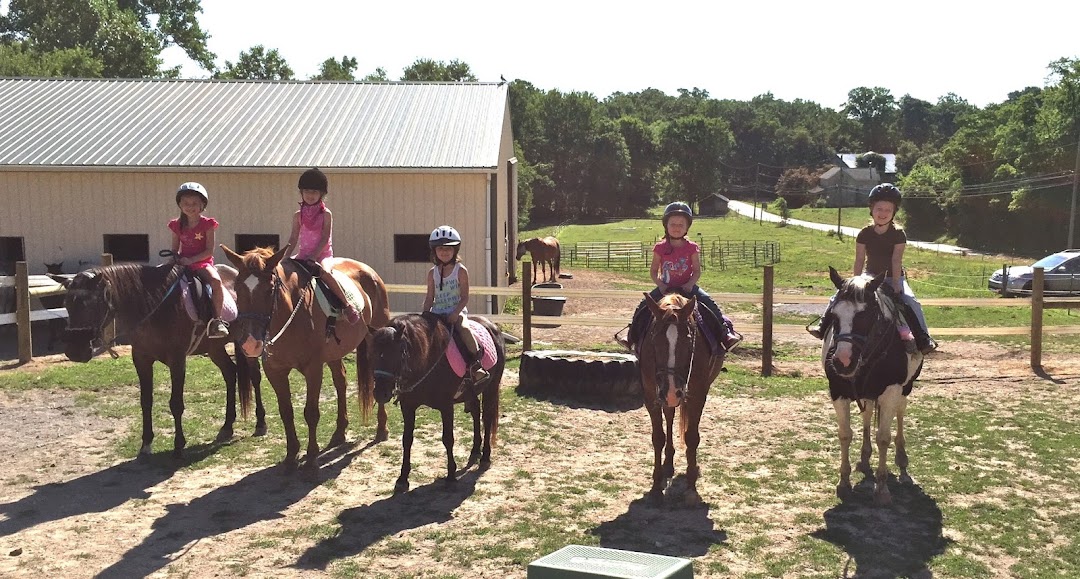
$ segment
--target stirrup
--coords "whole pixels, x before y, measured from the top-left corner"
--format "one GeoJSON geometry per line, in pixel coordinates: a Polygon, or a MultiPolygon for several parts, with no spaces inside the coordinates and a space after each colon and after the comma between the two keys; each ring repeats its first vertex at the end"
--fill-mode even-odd
{"type": "Polygon", "coordinates": [[[727,334],[724,339],[721,339],[721,346],[724,348],[725,352],[729,352],[736,348],[743,340],[744,338],[742,334],[732,329],[727,334]]]}
{"type": "Polygon", "coordinates": [[[631,326],[629,323],[628,325],[621,329],[616,332],[613,336],[613,340],[620,345],[628,350],[628,351],[633,352],[633,344],[629,340],[629,330],[631,326]],[[620,334],[625,331],[627,332],[626,338],[621,337],[620,334]]]}
{"type": "Polygon", "coordinates": [[[819,340],[823,339],[824,333],[823,329],[820,324],[823,318],[819,315],[816,319],[813,320],[805,326],[806,331],[811,335],[819,340]]]}

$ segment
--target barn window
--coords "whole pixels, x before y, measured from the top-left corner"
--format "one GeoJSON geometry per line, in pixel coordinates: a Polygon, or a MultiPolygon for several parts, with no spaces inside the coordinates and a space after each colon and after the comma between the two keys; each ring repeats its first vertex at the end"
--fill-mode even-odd
{"type": "Polygon", "coordinates": [[[279,244],[279,235],[275,234],[235,234],[235,251],[241,254],[252,249],[259,247],[266,247],[271,248],[275,252],[280,249],[279,244]]]}
{"type": "Polygon", "coordinates": [[[14,275],[15,271],[15,263],[18,261],[25,261],[25,256],[24,239],[21,237],[0,237],[0,275],[14,275]]]}
{"type": "Polygon", "coordinates": [[[413,262],[426,263],[430,261],[429,256],[430,249],[428,245],[428,234],[394,234],[394,259],[395,263],[408,262],[413,262]]]}
{"type": "Polygon", "coordinates": [[[149,262],[149,247],[148,234],[104,234],[104,252],[112,254],[114,262],[149,262]]]}

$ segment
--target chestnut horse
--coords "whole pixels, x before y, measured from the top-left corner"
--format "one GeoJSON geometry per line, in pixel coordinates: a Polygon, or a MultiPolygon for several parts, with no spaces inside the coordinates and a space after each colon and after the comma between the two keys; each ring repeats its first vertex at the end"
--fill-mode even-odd
{"type": "Polygon", "coordinates": [[[557,279],[560,271],[561,252],[559,243],[557,238],[551,236],[542,238],[532,238],[518,243],[516,253],[516,259],[521,260],[527,250],[531,254],[533,265],[533,275],[532,284],[536,285],[537,265],[544,270],[544,280],[554,283],[557,279]],[[551,276],[547,275],[547,264],[551,265],[551,276]]]}
{"type": "Polygon", "coordinates": [[[923,356],[915,347],[908,348],[899,338],[896,321],[898,309],[894,299],[885,293],[884,274],[875,278],[860,276],[844,280],[834,268],[830,267],[830,278],[839,291],[825,321],[826,328],[822,348],[822,363],[829,381],[830,394],[837,418],[841,455],[840,478],[836,491],[841,501],[851,497],[849,450],[853,435],[850,423],[851,402],[856,401],[863,414],[862,447],[858,469],[869,475],[872,450],[870,432],[873,412],[877,412],[877,430],[875,438],[879,451],[878,465],[875,473],[874,500],[877,505],[890,504],[891,496],[887,485],[888,469],[886,456],[891,440],[891,423],[895,417],[897,425],[895,461],[900,471],[899,482],[909,484],[913,482],[907,471],[908,462],[903,428],[908,396],[922,368],[923,356]]]}
{"type": "MultiPolygon", "coordinates": [[[[179,285],[183,279],[184,266],[120,264],[85,270],[69,280],[59,276],[51,278],[68,289],[63,302],[68,314],[68,324],[63,336],[66,356],[72,361],[86,362],[113,345],[104,341],[104,329],[115,320],[119,334],[132,344],[131,355],[139,379],[142,416],[142,445],[139,452],[141,456],[150,455],[153,437],[152,406],[154,391],[153,364],[160,361],[169,367],[172,389],[169,403],[174,421],[174,457],[181,458],[186,442],[181,420],[185,408],[183,398],[186,374],[186,359],[189,355],[208,354],[225,379],[227,395],[225,423],[220,429],[216,441],[225,442],[232,438],[235,414],[238,365],[241,371],[240,400],[242,416],[247,416],[252,390],[252,380],[247,376],[257,376],[258,370],[237,352],[235,364],[226,351],[227,339],[209,339],[205,337],[206,322],[193,322],[182,305],[179,285]]],[[[257,420],[254,436],[266,434],[265,414],[259,388],[254,388],[257,420]]],[[[232,294],[237,271],[224,265],[216,265],[224,287],[232,294]]]]}
{"type": "MultiPolygon", "coordinates": [[[[311,287],[312,275],[306,268],[292,259],[284,259],[289,245],[274,253],[270,249],[257,248],[240,255],[221,245],[228,258],[237,268],[237,306],[241,316],[236,322],[244,353],[250,357],[263,356],[263,372],[274,388],[287,439],[287,449],[283,464],[289,470],[298,467],[299,440],[296,431],[289,376],[292,369],[300,370],[306,381],[306,398],[304,415],[308,428],[308,440],[305,466],[313,476],[318,468],[317,428],[320,417],[319,405],[324,362],[330,369],[337,395],[337,425],[327,448],[343,444],[348,423],[347,409],[346,376],[343,358],[350,352],[356,353],[360,409],[363,421],[367,423],[373,402],[373,378],[369,361],[368,335],[373,329],[383,327],[389,319],[388,296],[385,285],[377,273],[367,265],[357,261],[341,258],[335,259],[334,270],[347,274],[365,301],[360,321],[354,325],[340,319],[336,324],[336,335],[327,337],[325,329],[327,318],[311,287]]],[[[380,403],[375,441],[387,439],[386,410],[380,403]]]]}
{"type": "Polygon", "coordinates": [[[649,495],[655,502],[662,502],[667,480],[674,476],[673,422],[675,410],[679,410],[679,428],[686,450],[687,503],[694,504],[701,500],[695,486],[701,470],[697,462],[697,449],[700,441],[699,426],[709,389],[723,367],[724,353],[713,354],[695,318],[696,297],[688,299],[676,293],[667,295],[658,302],[645,292],[647,305],[654,319],[641,341],[639,363],[645,405],[650,415],[654,455],[653,482],[649,495]],[[665,456],[661,462],[661,450],[665,456]]]}
{"type": "Polygon", "coordinates": [[[453,451],[454,440],[453,417],[455,404],[464,402],[473,419],[473,444],[468,466],[479,463],[481,470],[490,465],[491,450],[497,436],[500,399],[500,384],[505,364],[505,348],[500,331],[488,320],[480,316],[468,315],[469,320],[480,324],[490,335],[495,346],[496,361],[490,370],[490,379],[476,392],[463,386],[463,378],[456,375],[447,360],[446,352],[451,339],[450,332],[439,316],[428,313],[399,315],[392,319],[387,327],[377,330],[374,335],[375,399],[384,404],[397,395],[404,421],[402,465],[400,475],[395,485],[395,493],[408,490],[411,467],[411,450],[417,408],[424,404],[440,412],[442,420],[442,439],[447,455],[447,482],[454,482],[458,476],[453,451]],[[483,446],[481,451],[480,408],[478,396],[482,398],[483,428],[483,446]]]}

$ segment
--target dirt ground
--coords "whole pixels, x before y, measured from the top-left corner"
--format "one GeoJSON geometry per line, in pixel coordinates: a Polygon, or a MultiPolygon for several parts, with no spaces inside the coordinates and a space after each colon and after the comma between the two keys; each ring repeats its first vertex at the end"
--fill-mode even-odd
{"type": "MultiPolygon", "coordinates": [[[[646,453],[645,411],[607,412],[572,406],[555,406],[561,431],[581,433],[570,452],[557,461],[524,441],[497,447],[491,468],[481,476],[467,474],[452,492],[435,483],[443,474],[442,448],[434,434],[419,434],[414,452],[413,491],[402,497],[390,497],[400,464],[379,450],[384,444],[400,448],[399,433],[391,432],[391,441],[369,448],[364,440],[325,455],[318,485],[274,470],[227,467],[163,471],[129,460],[106,462],[103,458],[126,429],[80,408],[70,394],[32,391],[25,393],[0,392],[0,438],[5,444],[0,455],[0,577],[134,577],[319,576],[326,572],[328,556],[317,548],[318,531],[289,531],[338,521],[343,527],[335,558],[360,555],[377,542],[390,538],[394,543],[365,560],[366,568],[354,576],[437,576],[430,563],[440,549],[432,537],[437,533],[468,534],[500,516],[520,516],[518,493],[538,493],[566,476],[594,474],[600,469],[626,477],[627,465],[639,471],[646,453]],[[532,473],[531,489],[505,484],[521,471],[532,473]],[[591,436],[599,429],[611,436],[591,436]]],[[[1026,352],[974,342],[947,340],[926,365],[919,390],[1002,399],[1016,395],[1016,384],[1032,377],[1026,352]]],[[[833,420],[826,396],[809,404],[802,398],[725,398],[722,409],[711,397],[705,414],[724,418],[703,424],[702,440],[726,440],[722,469],[761,452],[762,431],[791,426],[790,416],[818,410],[823,421],[833,420]]],[[[536,330],[534,340],[559,344],[591,344],[611,339],[612,328],[566,327],[536,330]]],[[[587,514],[590,521],[612,521],[633,515],[640,491],[599,498],[600,506],[587,514]]],[[[445,573],[471,577],[525,577],[524,566],[494,559],[488,568],[454,569],[453,558],[441,553],[445,573]]],[[[1047,381],[1069,385],[1076,400],[1080,361],[1070,356],[1048,356],[1043,367],[1047,381]]],[[[567,304],[565,315],[623,316],[635,306],[603,300],[578,300],[567,304]]],[[[699,489],[705,501],[714,505],[708,516],[717,521],[739,514],[726,510],[725,490],[705,484],[699,489]]],[[[610,287],[616,275],[577,270],[565,287],[610,287]]],[[[817,362],[778,363],[777,372],[817,379],[823,375],[817,362]]],[[[728,363],[760,368],[755,349],[748,347],[743,355],[732,357],[728,363]]],[[[817,342],[808,336],[784,336],[791,346],[810,353],[817,342]]],[[[750,571],[733,551],[725,562],[731,577],[750,571]]],[[[760,340],[760,330],[736,316],[736,324],[753,344],[760,340]]],[[[716,533],[706,521],[681,522],[686,533],[716,533]]],[[[660,549],[686,537],[658,535],[649,539],[660,549]]],[[[514,431],[519,416],[503,414],[501,432],[514,431]]],[[[38,358],[30,369],[65,362],[59,357],[38,358]]],[[[501,386],[506,389],[516,386],[517,376],[511,370],[501,386]]],[[[649,514],[679,521],[686,513],[649,514]]],[[[240,436],[249,436],[251,423],[240,425],[240,436]]],[[[281,437],[280,423],[274,423],[270,435],[281,437]]],[[[785,516],[781,513],[759,512],[755,516],[785,516]]],[[[169,436],[159,431],[159,443],[169,436]]]]}

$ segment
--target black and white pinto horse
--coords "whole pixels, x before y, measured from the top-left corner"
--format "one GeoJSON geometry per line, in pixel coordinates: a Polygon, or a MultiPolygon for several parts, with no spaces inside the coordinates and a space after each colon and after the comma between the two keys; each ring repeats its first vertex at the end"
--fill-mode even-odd
{"type": "Polygon", "coordinates": [[[890,504],[891,498],[887,485],[888,471],[886,456],[891,438],[891,424],[895,417],[897,423],[895,462],[900,470],[900,483],[911,484],[912,480],[907,472],[908,460],[903,429],[907,398],[922,369],[923,356],[916,348],[908,348],[900,338],[897,329],[897,306],[883,286],[884,275],[873,278],[862,276],[844,279],[830,266],[830,277],[839,291],[826,320],[827,325],[822,348],[822,362],[829,381],[830,395],[836,412],[841,453],[840,476],[836,491],[839,498],[845,500],[851,497],[849,450],[853,435],[850,422],[852,400],[857,403],[863,415],[863,444],[858,468],[867,475],[871,474],[869,463],[872,452],[870,437],[871,419],[876,409],[877,419],[876,441],[879,453],[877,469],[874,473],[874,502],[879,505],[890,504]]]}

